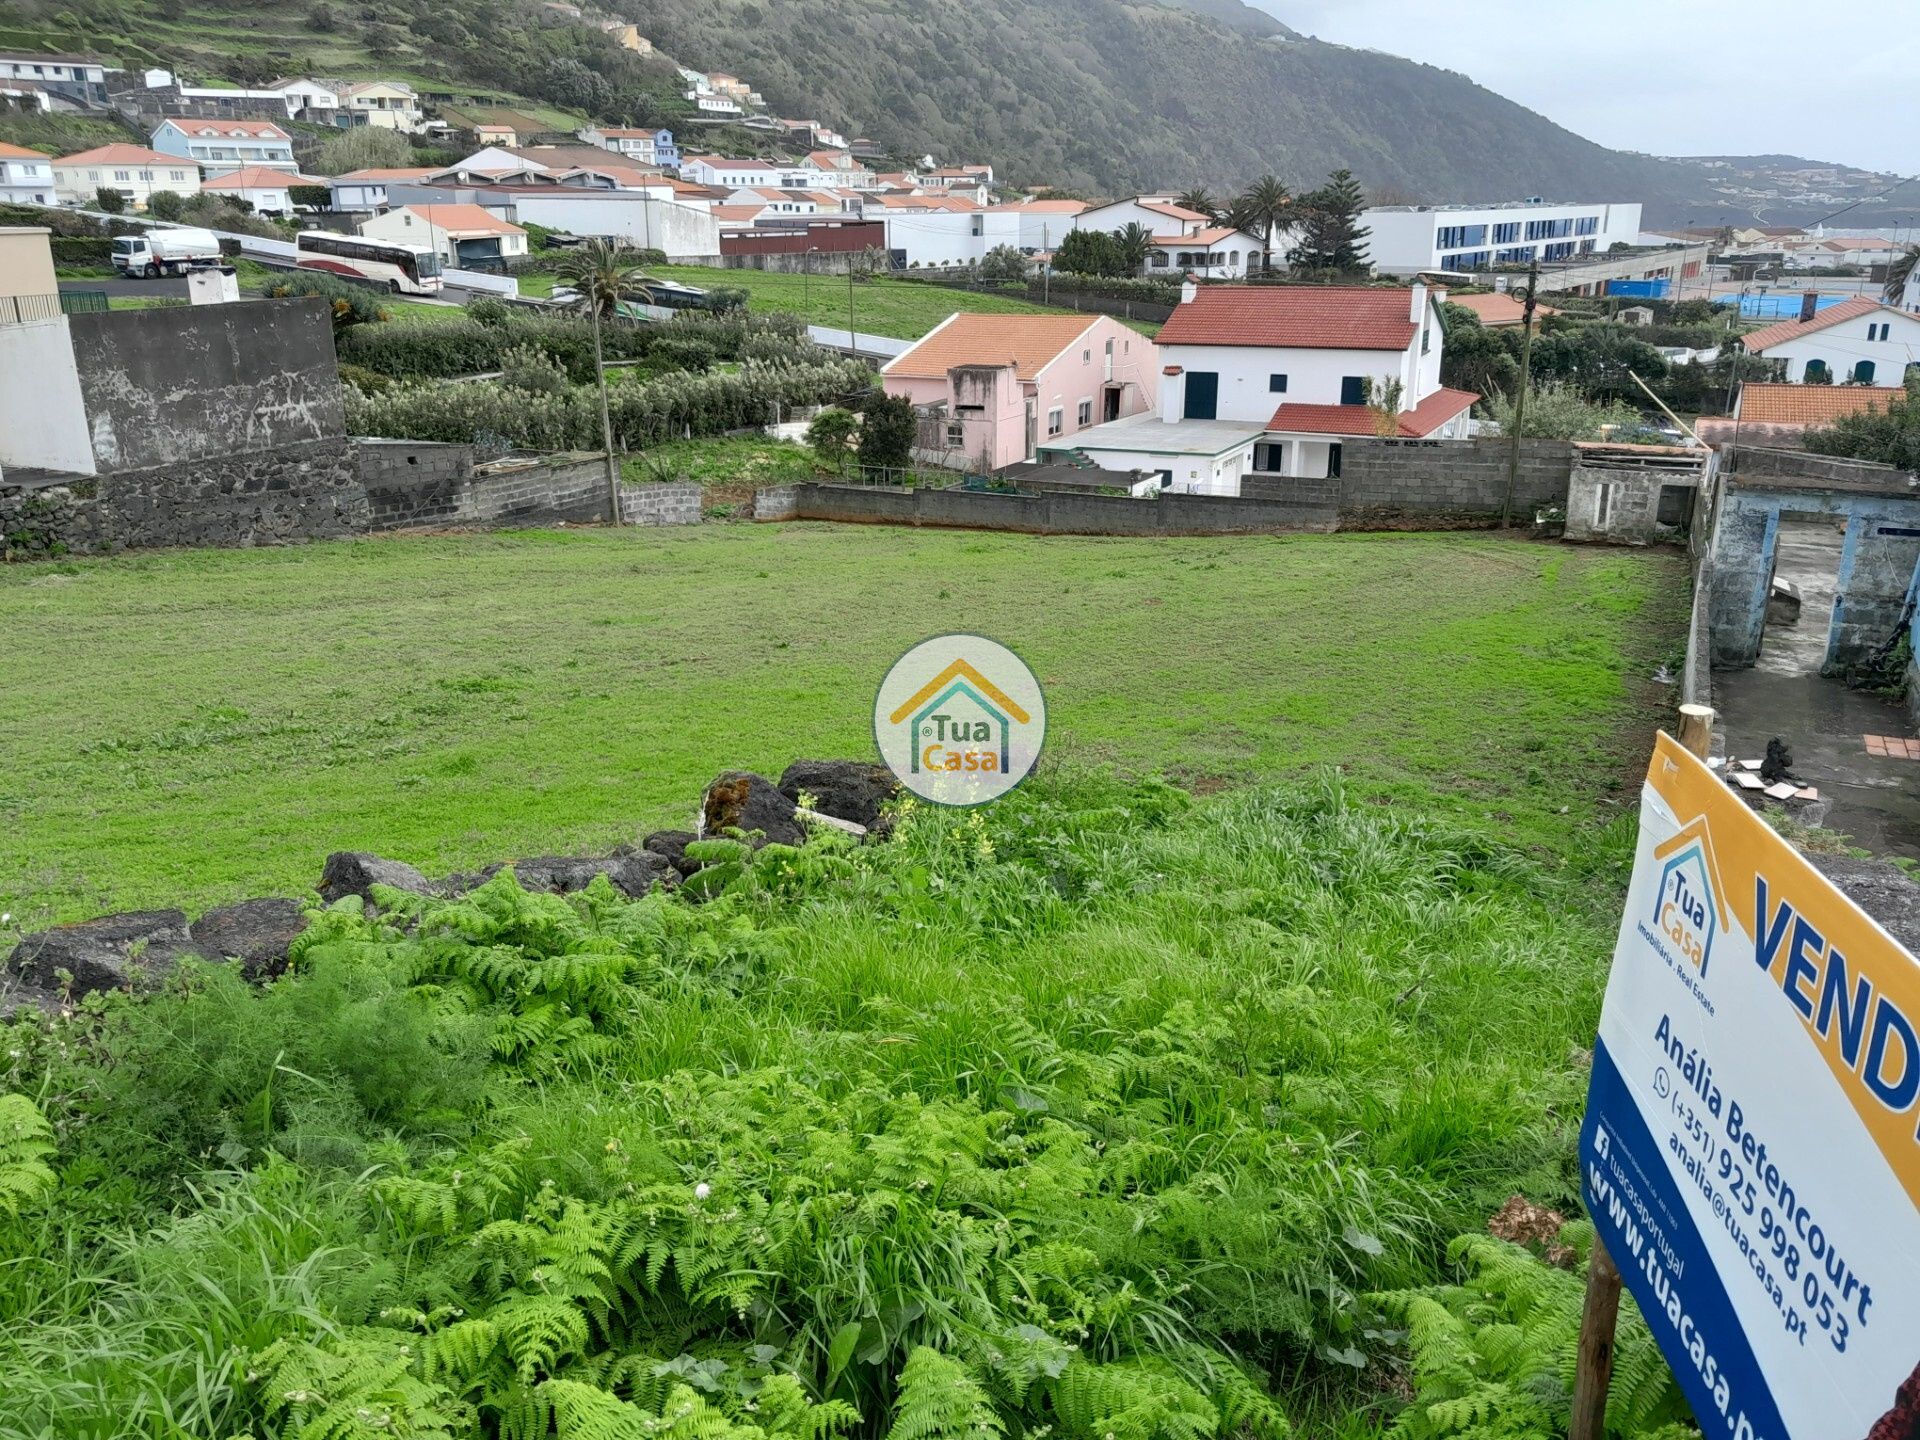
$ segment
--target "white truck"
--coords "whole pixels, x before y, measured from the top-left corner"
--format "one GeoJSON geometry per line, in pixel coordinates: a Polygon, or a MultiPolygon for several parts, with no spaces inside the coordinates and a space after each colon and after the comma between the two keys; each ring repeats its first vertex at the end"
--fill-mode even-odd
{"type": "Polygon", "coordinates": [[[222,257],[219,240],[209,229],[179,228],[157,228],[141,234],[116,237],[112,243],[111,259],[116,270],[126,275],[153,278],[184,275],[188,270],[220,264],[222,257]]]}

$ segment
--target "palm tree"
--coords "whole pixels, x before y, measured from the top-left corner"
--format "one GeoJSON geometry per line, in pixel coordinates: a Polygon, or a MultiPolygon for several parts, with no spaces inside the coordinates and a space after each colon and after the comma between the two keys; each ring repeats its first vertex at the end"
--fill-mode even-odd
{"type": "Polygon", "coordinates": [[[623,301],[653,302],[652,281],[646,276],[634,250],[608,238],[592,238],[564,254],[554,266],[556,275],[574,290],[574,308],[603,317],[614,316],[623,301]]]}
{"type": "Polygon", "coordinates": [[[1116,249],[1116,257],[1121,263],[1126,275],[1136,275],[1140,273],[1152,251],[1154,237],[1152,232],[1139,222],[1132,222],[1114,234],[1116,249]]]}
{"type": "Polygon", "coordinates": [[[1177,196],[1175,202],[1179,207],[1199,213],[1213,219],[1217,217],[1219,208],[1217,201],[1204,186],[1189,188],[1177,196]]]}
{"type": "Polygon", "coordinates": [[[1276,233],[1287,228],[1292,219],[1293,199],[1287,187],[1270,173],[1253,183],[1235,203],[1242,222],[1236,227],[1260,234],[1263,239],[1263,270],[1271,274],[1273,249],[1276,233]]]}
{"type": "Polygon", "coordinates": [[[1888,270],[1883,291],[1883,298],[1889,303],[1897,305],[1902,301],[1906,285],[1920,259],[1920,244],[1908,245],[1900,256],[1893,261],[1888,270]]]}

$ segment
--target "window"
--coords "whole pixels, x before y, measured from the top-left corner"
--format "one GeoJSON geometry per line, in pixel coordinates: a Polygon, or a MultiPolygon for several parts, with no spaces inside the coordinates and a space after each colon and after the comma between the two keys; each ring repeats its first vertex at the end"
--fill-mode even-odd
{"type": "Polygon", "coordinates": [[[1077,424],[1081,427],[1088,427],[1092,422],[1093,401],[1089,398],[1081,400],[1078,405],[1077,416],[1077,424]]]}
{"type": "Polygon", "coordinates": [[[1594,526],[1598,529],[1605,529],[1610,521],[1614,485],[1610,482],[1602,482],[1596,486],[1596,498],[1594,526]]]}
{"type": "Polygon", "coordinates": [[[1288,386],[1288,376],[1283,373],[1274,373],[1269,375],[1269,393],[1286,393],[1288,386]]]}
{"type": "Polygon", "coordinates": [[[1423,320],[1421,335],[1421,355],[1430,354],[1431,342],[1431,327],[1423,320]]]}
{"type": "Polygon", "coordinates": [[[1091,363],[1091,349],[1083,349],[1082,360],[1083,365],[1091,363]]]}
{"type": "Polygon", "coordinates": [[[964,446],[964,427],[960,422],[952,421],[946,425],[946,443],[949,448],[959,448],[964,446]]]}
{"type": "Polygon", "coordinates": [[[1856,363],[1853,369],[1851,379],[1858,384],[1872,384],[1876,369],[1875,363],[1870,360],[1861,360],[1856,363]]]}
{"type": "Polygon", "coordinates": [[[117,180],[131,180],[133,177],[130,171],[122,170],[117,170],[113,172],[113,178],[117,180]]]}
{"type": "Polygon", "coordinates": [[[1364,405],[1367,401],[1368,381],[1366,376],[1348,376],[1342,378],[1341,398],[1339,402],[1343,405],[1364,405]]]}
{"type": "Polygon", "coordinates": [[[1477,246],[1485,243],[1488,226],[1483,225],[1461,225],[1441,227],[1438,233],[1438,248],[1445,250],[1477,246]]]}
{"type": "Polygon", "coordinates": [[[1497,245],[1511,244],[1519,239],[1521,226],[1519,222],[1500,223],[1493,227],[1493,242],[1497,245]]]}
{"type": "Polygon", "coordinates": [[[169,175],[171,180],[178,182],[186,180],[185,172],[181,170],[170,170],[169,175]]]}
{"type": "Polygon", "coordinates": [[[1342,471],[1342,445],[1338,443],[1331,443],[1328,448],[1328,461],[1327,478],[1340,478],[1342,471]]]}
{"type": "Polygon", "coordinates": [[[1062,407],[1054,407],[1049,410],[1047,433],[1049,437],[1055,437],[1062,433],[1064,426],[1064,411],[1062,407]]]}
{"type": "Polygon", "coordinates": [[[1806,361],[1803,376],[1804,383],[1830,383],[1830,371],[1825,359],[1813,358],[1806,361]]]}
{"type": "Polygon", "coordinates": [[[1666,485],[1661,487],[1658,498],[1655,520],[1658,525],[1676,527],[1685,524],[1688,506],[1694,492],[1692,486],[1666,485]]]}

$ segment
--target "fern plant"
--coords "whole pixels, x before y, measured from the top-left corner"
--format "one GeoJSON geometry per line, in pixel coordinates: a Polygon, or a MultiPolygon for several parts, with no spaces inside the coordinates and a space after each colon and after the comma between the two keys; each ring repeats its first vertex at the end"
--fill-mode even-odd
{"type": "Polygon", "coordinates": [[[36,1106],[24,1095],[0,1094],[0,1218],[15,1215],[53,1187],[57,1177],[45,1161],[54,1151],[51,1128],[36,1106]]]}

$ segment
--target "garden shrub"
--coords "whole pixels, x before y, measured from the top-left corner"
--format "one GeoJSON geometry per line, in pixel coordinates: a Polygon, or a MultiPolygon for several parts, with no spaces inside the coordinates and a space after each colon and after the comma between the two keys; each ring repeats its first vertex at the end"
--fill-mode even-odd
{"type": "Polygon", "coordinates": [[[566,373],[543,351],[531,345],[511,347],[502,354],[502,383],[513,390],[528,394],[543,395],[560,395],[568,389],[569,383],[566,373]]]}
{"type": "Polygon", "coordinates": [[[327,300],[332,308],[337,350],[343,336],[365,327],[376,327],[388,317],[376,292],[321,273],[306,271],[295,271],[275,276],[267,281],[263,293],[272,298],[319,296],[327,300]]]}

